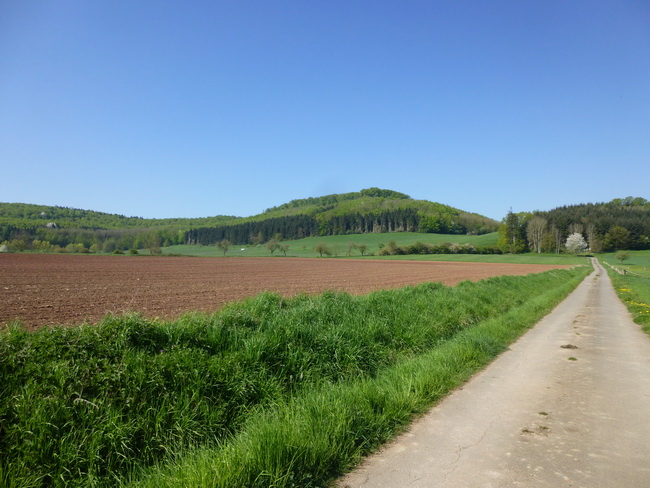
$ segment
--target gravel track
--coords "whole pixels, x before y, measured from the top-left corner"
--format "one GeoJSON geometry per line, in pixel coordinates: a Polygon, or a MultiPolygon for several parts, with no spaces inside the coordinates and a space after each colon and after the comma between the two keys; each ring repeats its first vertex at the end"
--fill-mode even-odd
{"type": "Polygon", "coordinates": [[[650,481],[650,340],[631,319],[602,267],[594,260],[595,271],[558,307],[487,368],[413,424],[412,428],[339,482],[339,487],[407,487],[412,488],[435,487],[521,487],[648,488],[650,481]]]}

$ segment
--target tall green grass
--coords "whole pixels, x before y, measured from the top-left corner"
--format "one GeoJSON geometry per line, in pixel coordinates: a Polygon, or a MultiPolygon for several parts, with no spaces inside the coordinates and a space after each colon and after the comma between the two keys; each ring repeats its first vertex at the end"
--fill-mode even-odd
{"type": "Polygon", "coordinates": [[[587,274],[586,267],[519,277],[499,277],[476,283],[464,282],[453,288],[431,283],[356,297],[331,291],[316,297],[301,296],[287,300],[269,293],[229,306],[214,315],[190,314],[175,322],[150,321],[139,316],[109,317],[97,326],[43,329],[32,334],[16,326],[0,333],[0,481],[7,486],[112,486],[143,476],[147,486],[320,486],[401,427],[407,419],[471,374],[560,299],[587,274]]]}

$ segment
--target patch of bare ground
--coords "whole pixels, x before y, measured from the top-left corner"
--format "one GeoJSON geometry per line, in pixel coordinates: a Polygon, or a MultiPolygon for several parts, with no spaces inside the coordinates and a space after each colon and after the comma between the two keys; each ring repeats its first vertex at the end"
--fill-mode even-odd
{"type": "Polygon", "coordinates": [[[268,291],[290,296],[300,293],[314,294],[329,290],[344,291],[353,294],[364,294],[375,290],[393,288],[430,281],[453,285],[464,280],[478,280],[498,275],[523,275],[566,266],[509,264],[337,259],[275,258],[209,258],[108,256],[30,254],[2,254],[0,258],[0,325],[17,319],[27,327],[61,324],[95,323],[108,313],[139,312],[148,317],[175,318],[188,311],[214,312],[227,303],[268,291]]]}

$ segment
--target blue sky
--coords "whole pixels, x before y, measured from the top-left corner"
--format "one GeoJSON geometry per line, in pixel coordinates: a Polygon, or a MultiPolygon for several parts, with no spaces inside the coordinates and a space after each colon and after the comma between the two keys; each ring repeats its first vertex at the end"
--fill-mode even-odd
{"type": "Polygon", "coordinates": [[[249,216],[293,199],[381,187],[500,219],[509,211],[544,210],[572,203],[600,202],[631,195],[650,199],[650,3],[644,0],[336,1],[168,1],[2,0],[0,8],[0,201],[66,206],[143,217],[249,216]]]}

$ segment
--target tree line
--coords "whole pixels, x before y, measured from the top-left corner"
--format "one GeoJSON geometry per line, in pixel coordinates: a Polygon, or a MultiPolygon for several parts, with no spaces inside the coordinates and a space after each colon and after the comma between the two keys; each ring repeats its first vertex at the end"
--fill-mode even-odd
{"type": "Polygon", "coordinates": [[[625,249],[636,250],[650,249],[650,202],[642,198],[628,197],[624,199],[616,199],[607,203],[564,206],[548,211],[527,212],[515,213],[510,211],[503,221],[499,229],[500,237],[498,245],[502,252],[515,253],[531,251],[537,253],[548,252],[561,253],[565,248],[567,239],[570,235],[579,234],[585,238],[589,249],[593,252],[616,251],[625,249]]]}
{"type": "Polygon", "coordinates": [[[254,221],[249,221],[239,224],[214,227],[206,227],[191,229],[185,232],[185,244],[213,245],[220,241],[226,240],[235,244],[258,244],[269,241],[279,236],[285,239],[297,239],[319,235],[319,225],[317,220],[307,215],[294,215],[296,216],[280,217],[254,221]]]}
{"type": "Polygon", "coordinates": [[[48,252],[100,252],[111,253],[117,251],[125,251],[131,249],[149,249],[155,255],[161,247],[184,243],[185,232],[174,229],[91,229],[44,227],[21,228],[9,225],[0,225],[0,244],[6,245],[9,250],[14,251],[34,250],[48,252]]]}
{"type": "Polygon", "coordinates": [[[15,228],[27,229],[45,226],[50,223],[54,223],[59,228],[102,229],[130,229],[171,228],[186,228],[199,225],[217,225],[238,220],[240,217],[218,215],[213,217],[191,218],[175,218],[153,219],[138,217],[127,217],[123,215],[66,207],[16,203],[0,203],[0,226],[11,226],[15,228]]]}
{"type": "Polygon", "coordinates": [[[491,220],[472,214],[455,214],[451,212],[434,214],[426,214],[414,208],[396,208],[390,210],[367,213],[358,212],[335,215],[320,214],[314,217],[305,214],[273,218],[215,227],[205,227],[188,230],[185,235],[185,244],[213,245],[223,239],[238,244],[257,244],[268,241],[279,234],[285,241],[309,237],[354,234],[399,232],[412,232],[454,234],[478,234],[496,230],[488,225],[491,220]]]}

